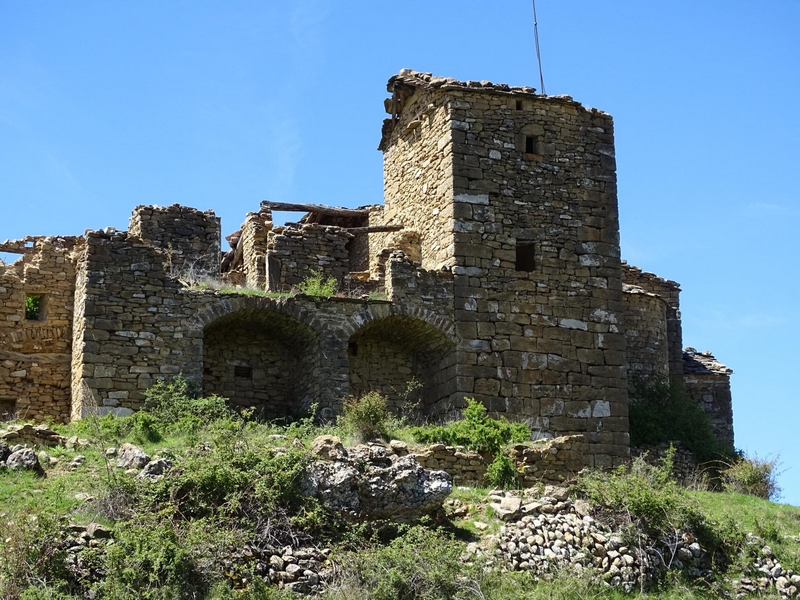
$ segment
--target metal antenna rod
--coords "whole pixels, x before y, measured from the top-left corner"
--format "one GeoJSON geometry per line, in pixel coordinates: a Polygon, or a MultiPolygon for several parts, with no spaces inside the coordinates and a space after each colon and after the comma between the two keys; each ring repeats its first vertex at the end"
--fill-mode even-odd
{"type": "Polygon", "coordinates": [[[537,57],[540,78],[540,82],[541,94],[546,95],[545,87],[544,83],[541,59],[538,30],[538,22],[537,18],[535,0],[532,0],[533,7],[534,21],[534,31],[535,45],[537,57]]]}

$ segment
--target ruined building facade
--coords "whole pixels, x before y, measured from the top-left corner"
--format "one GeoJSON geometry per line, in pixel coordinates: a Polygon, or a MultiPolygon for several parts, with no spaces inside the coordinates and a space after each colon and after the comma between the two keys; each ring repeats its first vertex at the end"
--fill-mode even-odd
{"type": "Polygon", "coordinates": [[[733,445],[729,371],[707,353],[683,352],[678,284],[626,265],[620,255],[612,116],[564,97],[538,96],[532,88],[457,81],[404,70],[390,79],[380,149],[384,155],[385,204],[352,209],[300,206],[308,212],[296,224],[274,225],[271,210],[287,207],[265,201],[230,239],[231,250],[221,253],[220,222],[214,213],[181,206],[137,206],[127,232],[100,230],[76,238],[38,237],[3,244],[0,251],[21,253],[22,259],[0,269],[0,408],[23,417],[63,421],[91,413],[128,414],[142,406],[144,391],[157,380],[181,374],[240,407],[252,407],[269,416],[297,414],[316,404],[321,417],[335,416],[346,397],[379,389],[397,411],[434,421],[457,415],[467,396],[480,400],[495,414],[528,421],[536,436],[583,434],[588,445],[586,465],[612,466],[629,457],[628,388],[632,377],[669,377],[708,410],[720,438],[733,445]],[[316,271],[336,280],[340,293],[330,299],[297,293],[298,286],[316,271]],[[255,291],[213,291],[220,279],[255,291]]]}

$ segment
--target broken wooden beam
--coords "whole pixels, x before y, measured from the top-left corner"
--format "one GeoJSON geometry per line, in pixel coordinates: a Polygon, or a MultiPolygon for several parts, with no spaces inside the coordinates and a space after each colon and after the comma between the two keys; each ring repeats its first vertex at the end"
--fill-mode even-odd
{"type": "Polygon", "coordinates": [[[19,362],[51,363],[69,363],[72,355],[68,354],[55,353],[49,354],[27,354],[4,350],[0,350],[0,360],[9,360],[19,362]]]}
{"type": "Polygon", "coordinates": [[[395,232],[404,229],[404,225],[377,225],[375,226],[356,227],[346,228],[347,232],[355,235],[364,234],[388,232],[395,232]]]}
{"type": "Polygon", "coordinates": [[[343,217],[367,217],[370,211],[366,209],[360,209],[338,208],[314,204],[300,204],[279,202],[267,201],[261,201],[261,209],[269,209],[278,211],[299,212],[315,213],[325,215],[343,217]]]}

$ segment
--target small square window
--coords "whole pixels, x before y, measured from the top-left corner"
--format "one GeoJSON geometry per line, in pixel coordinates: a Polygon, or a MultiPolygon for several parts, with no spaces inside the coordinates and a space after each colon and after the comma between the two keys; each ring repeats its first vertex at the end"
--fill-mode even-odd
{"type": "Polygon", "coordinates": [[[522,110],[523,108],[523,104],[522,100],[516,100],[515,106],[516,108],[516,110],[522,110]]]}
{"type": "Polygon", "coordinates": [[[244,366],[234,366],[234,377],[244,379],[252,379],[252,367],[244,366]]]}
{"type": "Polygon", "coordinates": [[[35,294],[27,294],[25,300],[25,319],[33,321],[44,321],[44,309],[45,299],[43,295],[35,294]]]}
{"type": "Polygon", "coordinates": [[[538,141],[535,136],[525,136],[525,152],[529,154],[536,154],[536,146],[538,141]]]}
{"type": "Polygon", "coordinates": [[[358,344],[355,342],[349,342],[348,345],[348,354],[351,356],[357,356],[358,354],[358,344]]]}
{"type": "Polygon", "coordinates": [[[525,272],[531,272],[535,270],[535,255],[534,244],[529,242],[518,242],[516,248],[516,271],[525,272]]]}

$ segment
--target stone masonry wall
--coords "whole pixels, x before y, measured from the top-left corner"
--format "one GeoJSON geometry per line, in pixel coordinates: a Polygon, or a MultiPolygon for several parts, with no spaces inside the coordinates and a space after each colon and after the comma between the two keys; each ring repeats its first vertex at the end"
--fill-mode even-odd
{"type": "MultiPolygon", "coordinates": [[[[583,107],[569,98],[538,97],[529,90],[430,78],[423,74],[405,73],[390,80],[390,89],[399,87],[409,97],[395,125],[383,128],[388,210],[394,171],[402,164],[402,177],[413,177],[410,195],[419,197],[428,222],[437,199],[453,197],[453,247],[438,258],[453,265],[456,331],[462,340],[458,360],[458,391],[481,400],[493,413],[527,420],[534,429],[554,434],[586,434],[596,466],[609,466],[627,461],[629,445],[619,241],[612,117],[583,107]],[[517,269],[517,246],[533,248],[534,269],[517,269]],[[435,192],[433,200],[415,188],[425,183],[435,192]],[[425,148],[441,156],[434,162],[425,153],[425,148]]],[[[426,259],[426,232],[421,228],[423,267],[426,259]]],[[[449,239],[444,225],[441,239],[449,239]]]]}
{"type": "Polygon", "coordinates": [[[264,290],[266,286],[266,258],[268,250],[268,241],[269,233],[273,227],[271,211],[262,210],[258,213],[249,213],[242,225],[242,236],[239,243],[243,244],[243,267],[247,285],[251,287],[264,290]]]}
{"type": "Polygon", "coordinates": [[[214,276],[219,273],[221,245],[221,228],[220,219],[210,210],[204,212],[185,206],[175,204],[169,207],[151,206],[137,206],[132,213],[129,226],[130,234],[140,238],[150,244],[165,251],[170,270],[176,273],[189,270],[202,275],[206,274],[214,276]]]}
{"type": "MultiPolygon", "coordinates": [[[[573,478],[585,465],[588,449],[583,436],[566,436],[529,444],[517,444],[509,451],[520,475],[522,487],[532,487],[540,483],[560,483],[573,478]]],[[[443,444],[433,444],[415,453],[420,463],[425,468],[443,470],[450,474],[456,484],[476,483],[480,485],[486,485],[484,478],[487,468],[494,458],[490,455],[467,450],[460,446],[454,447],[443,444]]]]}
{"type": "Polygon", "coordinates": [[[73,253],[81,239],[72,237],[27,237],[29,247],[23,251],[21,259],[10,265],[0,264],[0,401],[3,405],[2,411],[15,412],[19,417],[39,421],[51,419],[57,422],[65,422],[69,419],[71,320],[74,299],[75,269],[73,253]],[[26,319],[26,297],[30,296],[41,296],[41,310],[39,319],[26,319]]]}
{"type": "Polygon", "coordinates": [[[683,356],[684,360],[684,367],[685,389],[686,393],[697,402],[709,416],[717,439],[730,449],[734,450],[734,436],[732,402],[730,383],[730,375],[734,372],[720,362],[709,352],[698,352],[692,348],[688,348],[683,356]]]}
{"type": "Polygon", "coordinates": [[[624,326],[627,345],[627,377],[637,377],[645,379],[652,377],[660,378],[669,376],[669,351],[667,327],[667,303],[660,297],[635,286],[624,285],[624,326]]]}
{"type": "Polygon", "coordinates": [[[446,264],[452,264],[453,252],[453,197],[452,154],[449,149],[451,133],[447,107],[437,100],[434,93],[422,89],[402,107],[402,114],[389,139],[382,146],[384,153],[384,198],[385,206],[382,217],[384,223],[402,223],[406,228],[417,231],[421,238],[421,263],[423,268],[435,270],[446,264]]]}
{"type": "Polygon", "coordinates": [[[667,302],[667,330],[669,362],[669,375],[671,382],[679,387],[683,387],[683,347],[681,317],[679,297],[680,293],[680,287],[678,283],[663,278],[630,265],[623,264],[622,270],[623,282],[643,289],[648,292],[658,295],[667,302]]]}
{"type": "Polygon", "coordinates": [[[326,277],[332,277],[338,282],[340,290],[345,287],[347,275],[350,271],[347,244],[354,237],[344,229],[339,227],[314,224],[304,224],[300,228],[277,226],[268,233],[267,268],[268,291],[287,292],[298,286],[314,271],[324,273],[326,277]]]}

